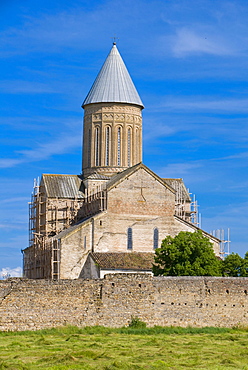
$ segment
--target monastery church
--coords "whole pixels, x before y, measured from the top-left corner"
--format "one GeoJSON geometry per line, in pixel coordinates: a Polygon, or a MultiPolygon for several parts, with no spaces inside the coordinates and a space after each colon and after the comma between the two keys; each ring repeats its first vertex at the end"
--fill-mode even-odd
{"type": "MultiPolygon", "coordinates": [[[[196,224],[191,209],[191,199],[182,179],[161,178],[142,163],[142,111],[144,106],[114,42],[112,48],[82,105],[84,115],[82,175],[43,174],[41,181],[35,184],[30,205],[30,244],[23,252],[24,276],[28,278],[65,279],[88,278],[102,278],[106,273],[125,272],[151,272],[154,254],[154,250],[160,246],[163,239],[168,235],[175,236],[181,231],[193,232],[199,229],[196,224]]],[[[211,235],[203,231],[213,244],[215,254],[219,257],[219,240],[211,235]]]]}

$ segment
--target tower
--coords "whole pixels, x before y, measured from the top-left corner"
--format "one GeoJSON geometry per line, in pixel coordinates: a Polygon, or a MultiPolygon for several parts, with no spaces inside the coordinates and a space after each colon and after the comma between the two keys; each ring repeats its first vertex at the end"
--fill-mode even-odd
{"type": "Polygon", "coordinates": [[[128,72],[115,43],[114,44],[82,105],[84,109],[83,159],[83,172],[84,178],[95,173],[103,175],[111,176],[128,168],[142,161],[142,114],[143,104],[128,72]]]}

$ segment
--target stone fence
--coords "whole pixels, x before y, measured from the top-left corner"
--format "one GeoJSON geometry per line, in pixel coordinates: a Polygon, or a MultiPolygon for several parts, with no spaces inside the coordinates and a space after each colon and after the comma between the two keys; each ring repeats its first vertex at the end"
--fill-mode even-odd
{"type": "Polygon", "coordinates": [[[149,326],[159,325],[164,326],[192,326],[196,327],[209,326],[230,327],[238,325],[248,326],[248,278],[198,277],[153,277],[149,275],[129,274],[106,275],[104,279],[88,280],[62,280],[58,281],[44,280],[33,280],[17,278],[0,281],[0,331],[17,330],[34,330],[65,325],[75,325],[80,327],[94,325],[100,325],[112,327],[119,327],[128,325],[132,317],[138,317],[149,326]]]}

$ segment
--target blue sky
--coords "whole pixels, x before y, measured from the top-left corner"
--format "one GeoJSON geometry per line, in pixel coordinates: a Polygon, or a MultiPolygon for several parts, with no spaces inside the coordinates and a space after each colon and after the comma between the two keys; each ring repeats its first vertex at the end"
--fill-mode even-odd
{"type": "Polygon", "coordinates": [[[17,275],[22,265],[22,256],[20,250],[28,246],[28,204],[33,185],[33,179],[44,173],[56,173],[79,174],[81,170],[82,116],[81,105],[112,45],[112,37],[116,35],[119,39],[117,45],[145,106],[143,113],[143,162],[161,177],[182,177],[192,193],[196,194],[202,219],[202,228],[207,231],[230,228],[231,250],[242,255],[248,250],[248,165],[248,72],[248,1],[180,0],[148,1],[144,0],[86,1],[33,1],[1,0],[0,5],[0,122],[1,132],[0,187],[0,271],[17,275]]]}

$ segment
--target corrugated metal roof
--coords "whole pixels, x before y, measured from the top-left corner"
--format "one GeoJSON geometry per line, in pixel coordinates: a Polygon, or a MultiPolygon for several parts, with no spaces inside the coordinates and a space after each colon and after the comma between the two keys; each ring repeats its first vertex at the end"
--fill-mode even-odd
{"type": "Polygon", "coordinates": [[[83,198],[83,194],[80,190],[81,185],[82,181],[77,175],[61,175],[47,174],[43,174],[42,179],[43,182],[46,190],[47,196],[51,198],[83,198]]]}
{"type": "Polygon", "coordinates": [[[140,252],[122,253],[117,252],[115,253],[99,253],[95,252],[91,253],[92,257],[99,266],[104,269],[114,269],[137,270],[152,270],[152,265],[154,262],[154,253],[144,253],[140,252]]]}
{"type": "Polygon", "coordinates": [[[110,176],[108,176],[96,173],[94,173],[84,178],[84,180],[88,179],[99,180],[109,180],[110,178],[110,176]]]}
{"type": "Polygon", "coordinates": [[[129,73],[115,44],[114,44],[98,75],[82,105],[83,107],[87,104],[103,102],[114,102],[135,104],[144,107],[142,102],[130,76],[129,73]]]}

